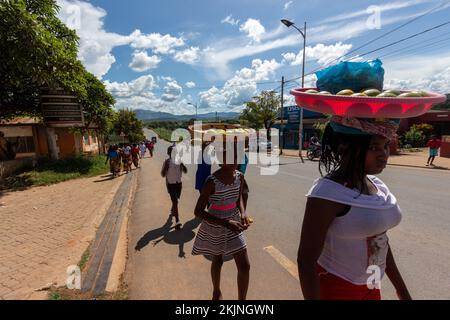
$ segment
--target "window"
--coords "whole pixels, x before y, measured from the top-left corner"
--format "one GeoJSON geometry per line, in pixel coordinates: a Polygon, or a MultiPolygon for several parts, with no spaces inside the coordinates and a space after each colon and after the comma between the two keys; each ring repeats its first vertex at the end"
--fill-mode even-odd
{"type": "Polygon", "coordinates": [[[83,136],[83,141],[85,145],[89,145],[89,136],[86,132],[83,136]]]}
{"type": "Polygon", "coordinates": [[[16,146],[16,153],[31,153],[35,152],[35,147],[34,140],[32,136],[24,136],[20,137],[7,137],[6,140],[12,143],[13,146],[16,146]]]}

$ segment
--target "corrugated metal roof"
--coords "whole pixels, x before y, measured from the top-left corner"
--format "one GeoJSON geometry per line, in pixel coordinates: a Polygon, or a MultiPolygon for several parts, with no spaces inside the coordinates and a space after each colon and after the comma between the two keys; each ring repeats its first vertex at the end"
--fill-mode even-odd
{"type": "Polygon", "coordinates": [[[39,119],[38,118],[26,117],[17,117],[19,118],[15,118],[8,120],[0,120],[0,125],[28,125],[39,124],[41,123],[39,119]]]}

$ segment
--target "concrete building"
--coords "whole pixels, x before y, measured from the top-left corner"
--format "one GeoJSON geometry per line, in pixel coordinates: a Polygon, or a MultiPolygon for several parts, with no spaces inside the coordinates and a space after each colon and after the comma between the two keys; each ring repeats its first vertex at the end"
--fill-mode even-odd
{"type": "Polygon", "coordinates": [[[39,119],[22,117],[9,120],[0,120],[0,129],[7,141],[13,144],[16,154],[16,158],[21,158],[37,156],[48,156],[57,159],[79,154],[93,154],[98,153],[103,147],[103,142],[99,138],[95,126],[91,126],[83,135],[74,131],[71,127],[50,127],[43,124],[39,119]]]}

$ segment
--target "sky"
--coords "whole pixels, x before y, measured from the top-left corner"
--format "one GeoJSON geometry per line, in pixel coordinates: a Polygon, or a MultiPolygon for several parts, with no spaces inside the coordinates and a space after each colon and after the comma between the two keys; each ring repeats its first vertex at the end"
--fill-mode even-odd
{"type": "Polygon", "coordinates": [[[314,72],[343,60],[362,61],[381,58],[385,72],[384,88],[421,89],[450,94],[450,23],[380,50],[375,50],[409,36],[450,21],[450,0],[345,1],[301,0],[113,0],[56,0],[60,7],[59,18],[80,36],[78,56],[86,68],[101,80],[116,99],[116,108],[142,109],[180,114],[195,114],[195,104],[199,114],[208,112],[241,111],[246,103],[262,90],[274,90],[280,93],[282,76],[291,81],[286,84],[284,94],[288,104],[295,104],[289,89],[301,86],[301,73],[303,49],[303,36],[295,29],[281,24],[280,19],[290,19],[301,31],[306,21],[305,86],[314,87],[316,79],[314,72]],[[406,25],[390,33],[402,24],[406,25]]]}

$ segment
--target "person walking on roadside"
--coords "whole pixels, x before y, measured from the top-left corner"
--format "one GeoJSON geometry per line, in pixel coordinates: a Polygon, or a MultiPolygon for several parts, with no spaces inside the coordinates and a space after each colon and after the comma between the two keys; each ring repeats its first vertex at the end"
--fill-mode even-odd
{"type": "Polygon", "coordinates": [[[199,155],[196,174],[195,183],[195,189],[201,193],[203,187],[206,180],[211,174],[211,157],[210,153],[212,149],[212,145],[205,141],[202,145],[201,153],[199,155]]]}
{"type": "Polygon", "coordinates": [[[425,166],[432,166],[434,165],[433,162],[435,158],[438,154],[438,151],[441,145],[441,140],[436,138],[436,136],[434,135],[432,135],[430,140],[427,143],[427,147],[429,147],[429,157],[427,161],[427,165],[425,166]]]}
{"type": "MultiPolygon", "coordinates": [[[[247,205],[248,199],[249,189],[248,184],[245,178],[244,176],[243,182],[243,187],[242,194],[244,207],[245,211],[247,209],[247,205]]],[[[247,148],[244,152],[244,162],[238,165],[237,170],[243,174],[241,175],[245,176],[249,160],[247,154],[248,149],[247,148]]]]}
{"type": "Polygon", "coordinates": [[[131,151],[132,161],[133,163],[136,168],[139,168],[139,155],[140,151],[138,146],[137,144],[133,144],[131,151]]]}
{"type": "Polygon", "coordinates": [[[139,145],[140,152],[140,156],[142,160],[145,156],[146,150],[147,148],[144,142],[140,142],[142,143],[139,145]]]}
{"type": "Polygon", "coordinates": [[[150,157],[153,157],[154,146],[154,142],[153,141],[149,141],[147,145],[147,149],[149,150],[150,157]]]}
{"type": "Polygon", "coordinates": [[[112,174],[113,178],[117,176],[120,172],[120,157],[118,151],[118,146],[114,145],[109,146],[109,147],[105,164],[109,161],[110,163],[110,171],[112,174]]]}
{"type": "Polygon", "coordinates": [[[123,170],[127,173],[131,171],[132,160],[131,155],[131,147],[128,145],[124,145],[122,149],[122,154],[121,154],[123,166],[123,170]]]}
{"type": "Polygon", "coordinates": [[[223,162],[218,170],[208,178],[197,202],[195,209],[195,215],[202,220],[194,242],[192,255],[203,255],[212,259],[211,274],[213,287],[212,300],[219,300],[223,299],[220,287],[221,273],[224,257],[233,256],[238,270],[237,284],[239,300],[245,300],[247,295],[249,280],[250,264],[247,252],[247,247],[243,232],[248,228],[250,221],[246,215],[242,199],[243,176],[237,169],[236,156],[233,163],[227,163],[225,152],[223,150],[223,162]]]}
{"type": "Polygon", "coordinates": [[[171,199],[172,204],[170,216],[175,217],[176,223],[176,228],[178,229],[182,226],[179,218],[179,214],[178,203],[181,196],[182,188],[182,173],[187,173],[187,169],[186,167],[177,156],[174,151],[172,145],[166,150],[169,158],[164,161],[163,166],[161,172],[162,177],[166,177],[166,184],[167,190],[171,199]]]}
{"type": "Polygon", "coordinates": [[[396,264],[386,232],[400,223],[402,215],[396,198],[385,184],[374,175],[381,173],[386,166],[389,155],[390,140],[397,129],[397,124],[389,121],[378,123],[359,119],[333,116],[325,129],[322,141],[322,154],[319,168],[320,172],[325,171],[326,175],[316,180],[307,194],[307,199],[297,260],[301,286],[305,299],[338,300],[381,300],[380,283],[385,273],[390,279],[400,299],[409,300],[411,296],[396,264]]]}

